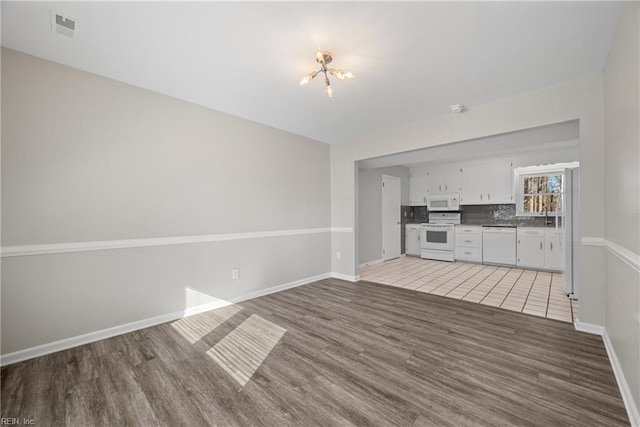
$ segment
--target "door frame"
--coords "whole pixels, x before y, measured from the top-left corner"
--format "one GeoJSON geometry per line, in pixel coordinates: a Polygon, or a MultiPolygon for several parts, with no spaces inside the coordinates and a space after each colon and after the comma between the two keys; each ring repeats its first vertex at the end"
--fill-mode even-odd
{"type": "Polygon", "coordinates": [[[389,175],[382,174],[381,199],[381,245],[382,249],[381,258],[384,261],[400,257],[402,253],[401,240],[401,213],[402,197],[401,178],[389,175]],[[385,216],[385,185],[384,187],[385,180],[390,180],[397,181],[398,185],[398,218],[400,221],[400,229],[398,233],[399,244],[397,256],[388,256],[385,249],[385,225],[387,222],[385,216]]]}

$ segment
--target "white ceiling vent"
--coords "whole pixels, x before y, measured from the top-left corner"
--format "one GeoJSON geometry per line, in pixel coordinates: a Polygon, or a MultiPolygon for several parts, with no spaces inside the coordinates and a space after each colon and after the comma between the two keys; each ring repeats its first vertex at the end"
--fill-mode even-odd
{"type": "Polygon", "coordinates": [[[79,27],[79,23],[77,19],[64,15],[58,12],[51,10],[51,19],[52,31],[59,34],[72,38],[76,38],[78,31],[79,27]]]}

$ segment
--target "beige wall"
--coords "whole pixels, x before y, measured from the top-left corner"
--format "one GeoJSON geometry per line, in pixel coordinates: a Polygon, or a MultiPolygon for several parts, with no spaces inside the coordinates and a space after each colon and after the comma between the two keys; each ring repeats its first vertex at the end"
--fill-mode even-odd
{"type": "MultiPolygon", "coordinates": [[[[10,50],[2,49],[2,246],[47,244],[280,230],[330,227],[329,145],[10,50]]],[[[192,286],[215,298],[227,298],[330,272],[330,234],[326,232],[306,235],[143,248],[2,258],[2,354],[186,308],[185,289],[192,286]],[[231,281],[231,268],[240,267],[240,280],[231,281]]]]}
{"type": "Polygon", "coordinates": [[[640,4],[636,2],[626,2],[624,7],[603,75],[604,96],[605,176],[605,238],[608,248],[605,260],[606,278],[605,298],[606,304],[604,324],[629,386],[636,408],[640,408],[640,273],[637,263],[640,258],[640,193],[640,118],[639,49],[640,4]],[[637,259],[635,267],[619,258],[621,249],[637,259]]]}
{"type": "MultiPolygon", "coordinates": [[[[580,119],[580,151],[581,173],[581,236],[602,238],[604,234],[604,214],[602,201],[604,192],[604,152],[602,118],[602,84],[601,75],[595,75],[502,100],[492,104],[471,107],[466,113],[457,115],[451,114],[431,118],[387,131],[360,137],[346,143],[331,146],[331,165],[332,227],[353,227],[355,223],[355,192],[354,163],[358,160],[523,129],[543,125],[580,119]]],[[[604,320],[604,301],[603,272],[603,251],[602,247],[584,246],[582,252],[581,276],[583,280],[581,290],[581,321],[602,325],[604,320]]],[[[356,234],[333,233],[332,244],[333,258],[333,271],[350,275],[356,275],[356,234]],[[342,256],[339,261],[334,255],[338,250],[342,256]]]]}

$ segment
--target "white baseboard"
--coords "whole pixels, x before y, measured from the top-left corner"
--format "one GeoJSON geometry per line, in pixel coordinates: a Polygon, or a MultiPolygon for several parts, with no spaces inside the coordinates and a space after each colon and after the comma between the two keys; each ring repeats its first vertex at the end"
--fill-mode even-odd
{"type": "Polygon", "coordinates": [[[620,390],[630,423],[632,427],[640,427],[640,414],[636,405],[630,388],[626,380],[621,366],[607,332],[605,327],[602,335],[605,347],[608,354],[611,365],[620,390]]]}
{"type": "Polygon", "coordinates": [[[359,263],[359,268],[361,268],[373,265],[378,264],[383,262],[383,259],[378,259],[376,260],[375,260],[367,262],[360,264],[359,263]]]}
{"type": "Polygon", "coordinates": [[[604,332],[604,327],[600,325],[596,325],[583,322],[578,321],[577,319],[574,323],[574,326],[577,331],[584,332],[597,335],[601,335],[602,336],[604,332]]]}
{"type": "Polygon", "coordinates": [[[228,299],[205,304],[183,310],[112,327],[68,338],[10,353],[0,356],[0,366],[4,366],[52,353],[87,344],[93,342],[142,329],[193,315],[255,298],[332,277],[331,272],[310,277],[252,292],[228,299]]]}
{"type": "Polygon", "coordinates": [[[574,324],[576,330],[602,336],[605,347],[621,394],[632,427],[640,427],[640,414],[636,405],[632,394],[627,382],[616,354],[605,327],[597,325],[576,321],[574,324]]]}
{"type": "Polygon", "coordinates": [[[334,278],[347,281],[353,282],[357,282],[361,279],[359,275],[355,275],[355,276],[338,273],[333,272],[332,274],[331,272],[331,277],[334,278]]]}

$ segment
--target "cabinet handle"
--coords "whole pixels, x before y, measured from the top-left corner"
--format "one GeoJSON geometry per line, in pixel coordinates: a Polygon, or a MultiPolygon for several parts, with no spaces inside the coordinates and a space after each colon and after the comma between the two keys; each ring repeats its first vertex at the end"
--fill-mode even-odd
{"type": "Polygon", "coordinates": [[[553,250],[553,244],[554,243],[550,242],[550,250],[553,250]]]}
{"type": "Polygon", "coordinates": [[[470,240],[464,240],[465,243],[472,243],[472,241],[470,240]]]}
{"type": "Polygon", "coordinates": [[[541,241],[540,243],[540,250],[544,249],[543,248],[543,245],[541,241]]]}
{"type": "Polygon", "coordinates": [[[518,244],[520,244],[520,240],[518,240],[518,244]]]}
{"type": "Polygon", "coordinates": [[[464,254],[469,255],[471,255],[471,252],[466,252],[465,250],[464,254]]]}
{"type": "Polygon", "coordinates": [[[480,200],[482,200],[482,194],[480,194],[480,200]]]}
{"type": "Polygon", "coordinates": [[[439,191],[441,191],[441,185],[439,185],[439,191]]]}
{"type": "Polygon", "coordinates": [[[418,233],[418,241],[420,241],[420,236],[418,233]]]}
{"type": "Polygon", "coordinates": [[[488,200],[490,200],[490,193],[488,193],[488,200]]]}
{"type": "Polygon", "coordinates": [[[445,191],[449,190],[448,189],[448,185],[445,185],[445,191]]]}

